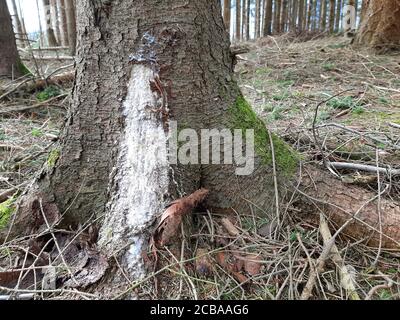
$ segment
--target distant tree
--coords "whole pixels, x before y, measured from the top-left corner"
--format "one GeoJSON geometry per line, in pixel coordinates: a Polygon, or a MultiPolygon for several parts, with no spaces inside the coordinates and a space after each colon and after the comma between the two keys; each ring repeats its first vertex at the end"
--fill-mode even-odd
{"type": "Polygon", "coordinates": [[[62,46],[69,46],[68,31],[67,19],[65,7],[65,0],[57,0],[57,5],[59,10],[60,18],[60,26],[61,38],[61,42],[62,46]]]}
{"type": "Polygon", "coordinates": [[[298,31],[300,31],[300,32],[304,30],[305,14],[306,2],[308,1],[303,0],[299,0],[298,18],[298,31]]]}
{"type": "Polygon", "coordinates": [[[319,26],[317,19],[317,11],[318,1],[316,0],[313,1],[312,16],[312,24],[311,28],[314,32],[319,26]]]}
{"type": "Polygon", "coordinates": [[[249,40],[250,38],[250,17],[251,5],[251,1],[249,0],[247,0],[246,9],[246,40],[249,40]]]}
{"type": "Polygon", "coordinates": [[[281,28],[280,20],[281,22],[281,14],[282,0],[275,0],[274,13],[274,33],[280,33],[281,31],[280,26],[281,28]]]}
{"type": "Polygon", "coordinates": [[[320,30],[322,31],[326,31],[327,13],[327,0],[321,0],[321,4],[320,21],[320,30]]]}
{"type": "Polygon", "coordinates": [[[340,28],[340,23],[342,19],[341,13],[342,11],[342,0],[337,0],[336,12],[335,27],[335,31],[338,32],[339,32],[340,28]]]}
{"type": "Polygon", "coordinates": [[[261,21],[261,0],[255,0],[255,38],[259,38],[260,37],[261,21]]]}
{"type": "Polygon", "coordinates": [[[280,32],[286,32],[286,28],[288,15],[288,0],[283,0],[282,3],[281,15],[280,26],[280,32]]]}
{"type": "Polygon", "coordinates": [[[71,55],[75,56],[76,48],[76,25],[75,8],[74,1],[72,0],[65,0],[65,7],[67,24],[68,34],[68,39],[70,50],[71,55]]]}
{"type": "Polygon", "coordinates": [[[273,1],[271,0],[265,0],[264,9],[264,19],[263,32],[263,36],[271,35],[272,33],[272,24],[273,10],[272,12],[273,6],[273,1]]]}
{"type": "Polygon", "coordinates": [[[228,33],[230,33],[231,19],[231,0],[224,0],[223,13],[225,27],[228,33]]]}
{"type": "Polygon", "coordinates": [[[55,34],[56,40],[58,44],[61,44],[61,32],[60,28],[59,11],[57,4],[57,0],[50,0],[50,4],[51,20],[53,29],[55,34]]]}
{"type": "Polygon", "coordinates": [[[12,7],[14,14],[15,28],[16,26],[17,41],[20,45],[24,45],[27,44],[25,40],[24,42],[24,39],[26,35],[24,35],[22,24],[19,15],[17,7],[16,2],[15,0],[11,0],[12,7]]]}
{"type": "Polygon", "coordinates": [[[385,52],[391,50],[400,50],[400,2],[397,0],[385,0],[384,2],[380,0],[367,0],[361,18],[362,22],[358,32],[357,33],[354,42],[355,45],[367,46],[374,49],[379,52],[385,52]]]}
{"type": "Polygon", "coordinates": [[[292,31],[296,31],[298,15],[299,6],[299,2],[303,1],[301,0],[292,0],[291,3],[290,26],[290,30],[292,31]]]}
{"type": "Polygon", "coordinates": [[[335,28],[335,17],[336,1],[334,0],[330,0],[329,11],[330,12],[329,17],[329,32],[332,33],[334,32],[335,28]]]}
{"type": "Polygon", "coordinates": [[[45,20],[46,32],[45,31],[48,46],[58,46],[57,42],[52,24],[51,13],[50,0],[42,0],[43,7],[45,20]]]}
{"type": "Polygon", "coordinates": [[[7,5],[6,0],[0,0],[0,45],[0,77],[19,77],[24,73],[23,66],[20,59],[17,48],[16,43],[11,17],[7,5]]]}

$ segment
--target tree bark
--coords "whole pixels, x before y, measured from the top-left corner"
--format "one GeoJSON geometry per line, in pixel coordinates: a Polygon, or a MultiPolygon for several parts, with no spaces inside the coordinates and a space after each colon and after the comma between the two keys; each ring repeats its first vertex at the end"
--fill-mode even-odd
{"type": "Polygon", "coordinates": [[[337,0],[336,14],[335,25],[335,32],[339,32],[340,28],[340,23],[342,18],[341,14],[342,10],[342,0],[337,0]]]}
{"type": "Polygon", "coordinates": [[[247,0],[242,0],[241,5],[242,5],[241,8],[242,15],[241,22],[241,35],[240,39],[243,41],[245,40],[246,28],[246,18],[247,14],[246,5],[247,0]]]}
{"type": "Polygon", "coordinates": [[[55,33],[56,40],[58,44],[61,44],[61,34],[60,27],[59,14],[59,10],[57,4],[57,0],[50,0],[50,4],[51,18],[52,26],[55,33]]]}
{"type": "Polygon", "coordinates": [[[280,25],[280,32],[284,33],[285,31],[286,33],[286,29],[288,17],[288,0],[282,0],[281,18],[280,25]]]}
{"type": "Polygon", "coordinates": [[[236,21],[236,26],[235,31],[236,29],[236,35],[235,37],[237,41],[240,41],[241,37],[241,2],[240,0],[236,0],[236,16],[235,23],[236,21]]]}
{"type": "Polygon", "coordinates": [[[6,0],[0,0],[0,44],[1,42],[0,51],[0,77],[18,77],[22,75],[22,64],[18,53],[15,39],[15,35],[13,29],[11,17],[7,5],[6,0]]]}
{"type": "Polygon", "coordinates": [[[273,15],[272,8],[273,3],[272,0],[265,0],[265,10],[264,19],[263,36],[271,35],[272,33],[272,17],[273,15]]]}
{"type": "Polygon", "coordinates": [[[335,23],[335,17],[336,1],[334,0],[330,0],[329,13],[329,31],[331,34],[334,33],[335,23]]]}
{"type": "Polygon", "coordinates": [[[248,41],[250,38],[250,16],[251,4],[250,0],[247,0],[246,9],[246,40],[248,41]]]}
{"type": "Polygon", "coordinates": [[[274,27],[274,31],[276,34],[281,32],[281,27],[280,29],[281,23],[280,25],[281,17],[281,10],[282,0],[275,0],[275,12],[274,27]]]}
{"type": "Polygon", "coordinates": [[[59,10],[60,16],[60,24],[61,42],[62,46],[69,46],[68,31],[67,19],[65,7],[65,0],[57,0],[57,5],[59,10]]]}
{"type": "Polygon", "coordinates": [[[53,47],[58,45],[56,39],[54,30],[52,25],[51,12],[50,0],[42,0],[44,13],[46,27],[46,31],[47,45],[53,47]]]}
{"type": "MultiPolygon", "coordinates": [[[[24,34],[22,26],[21,19],[20,19],[17,7],[15,0],[12,0],[11,2],[14,14],[14,18],[16,30],[16,32],[18,36],[18,38],[23,39],[27,36],[24,34]]],[[[17,42],[21,45],[25,45],[26,44],[25,41],[21,40],[20,40],[17,42]]]]}
{"type": "Polygon", "coordinates": [[[299,9],[299,0],[297,0],[292,2],[291,12],[290,23],[290,30],[292,31],[296,31],[297,25],[297,21],[299,9]]]}
{"type": "Polygon", "coordinates": [[[224,16],[224,21],[225,27],[228,33],[230,34],[231,18],[231,0],[224,0],[224,6],[223,10],[224,16]]]}
{"type": "Polygon", "coordinates": [[[400,48],[400,3],[396,0],[388,0],[384,2],[376,0],[370,0],[366,2],[361,25],[355,39],[354,44],[356,45],[369,47],[379,52],[385,52],[390,50],[394,50],[398,51],[400,48]]]}
{"type": "Polygon", "coordinates": [[[70,49],[70,53],[73,57],[74,56],[76,52],[76,22],[75,11],[76,13],[75,6],[73,0],[64,0],[65,2],[66,19],[67,23],[68,37],[68,41],[70,49]]]}
{"type": "Polygon", "coordinates": [[[307,14],[307,18],[306,29],[309,31],[311,31],[312,27],[312,22],[313,6],[313,1],[315,0],[309,0],[308,5],[307,14]]]}
{"type": "Polygon", "coordinates": [[[304,30],[305,11],[305,4],[306,4],[304,0],[300,0],[299,2],[298,17],[298,31],[301,32],[304,30]]]}
{"type": "Polygon", "coordinates": [[[256,39],[260,37],[260,29],[261,21],[260,16],[261,18],[261,0],[256,0],[255,3],[255,37],[256,39]]]}
{"type": "Polygon", "coordinates": [[[320,30],[322,31],[326,31],[327,9],[327,0],[322,0],[321,3],[321,8],[320,25],[320,30]]]}

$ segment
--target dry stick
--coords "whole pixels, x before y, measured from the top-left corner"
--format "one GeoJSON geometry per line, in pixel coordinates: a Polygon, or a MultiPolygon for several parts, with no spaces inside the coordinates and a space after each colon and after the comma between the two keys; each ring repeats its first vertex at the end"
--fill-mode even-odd
{"type": "Polygon", "coordinates": [[[275,199],[276,215],[278,228],[275,229],[274,236],[275,240],[277,237],[277,231],[280,227],[280,215],[279,196],[278,185],[277,176],[276,165],[275,152],[274,145],[271,132],[267,129],[269,137],[272,159],[273,173],[273,177],[275,193],[275,199]]]}
{"type": "Polygon", "coordinates": [[[392,287],[394,283],[394,281],[387,276],[380,272],[377,273],[382,276],[386,281],[386,284],[378,285],[372,288],[368,293],[365,299],[366,300],[371,300],[373,296],[378,290],[383,289],[388,289],[392,287]]]}
{"type": "Polygon", "coordinates": [[[400,169],[383,168],[383,167],[367,165],[351,163],[341,162],[329,162],[330,166],[336,169],[346,169],[357,170],[376,173],[379,174],[387,174],[393,176],[400,175],[400,169]]]}
{"type": "MultiPolygon", "coordinates": [[[[303,291],[300,300],[308,300],[312,293],[318,274],[324,271],[325,263],[329,255],[337,237],[351,222],[353,222],[364,207],[376,199],[379,196],[375,196],[362,205],[354,215],[343,224],[325,245],[323,250],[320,256],[317,261],[317,265],[316,269],[311,269],[308,281],[303,291]]],[[[320,213],[321,218],[322,213],[320,213]]],[[[320,218],[320,223],[322,221],[320,218]]]]}
{"type": "Polygon", "coordinates": [[[0,100],[2,100],[2,99],[15,91],[24,84],[30,81],[32,78],[28,77],[30,78],[28,78],[21,82],[13,88],[6,92],[0,96],[0,100]]]}
{"type": "MultiPolygon", "coordinates": [[[[348,293],[350,300],[360,300],[360,298],[356,291],[354,281],[349,273],[348,269],[344,261],[340,255],[339,251],[336,245],[334,243],[331,250],[332,255],[331,259],[339,268],[340,275],[342,286],[345,284],[345,289],[348,293]]],[[[320,213],[320,220],[321,218],[320,227],[320,232],[322,236],[324,244],[327,245],[332,237],[328,224],[324,216],[320,213]]]]}
{"type": "Polygon", "coordinates": [[[335,98],[341,95],[346,92],[353,90],[354,89],[348,89],[332,96],[330,98],[323,101],[319,103],[316,107],[313,120],[312,127],[312,131],[315,145],[317,146],[322,157],[323,163],[325,167],[329,169],[329,167],[325,158],[324,154],[323,149],[318,140],[316,128],[316,124],[319,110],[320,107],[335,98]]]}
{"type": "Polygon", "coordinates": [[[377,174],[378,192],[378,198],[377,205],[378,217],[380,234],[379,235],[379,245],[377,255],[373,263],[373,266],[376,266],[379,260],[381,254],[382,246],[382,231],[383,231],[382,227],[382,223],[381,202],[381,183],[379,167],[379,151],[380,150],[376,149],[376,170],[377,174]]]}
{"type": "Polygon", "coordinates": [[[69,93],[64,93],[66,94],[62,94],[42,102],[29,106],[12,106],[7,109],[3,110],[0,110],[0,114],[4,114],[14,112],[20,112],[25,111],[44,106],[55,100],[65,97],[69,95],[69,93]]]}

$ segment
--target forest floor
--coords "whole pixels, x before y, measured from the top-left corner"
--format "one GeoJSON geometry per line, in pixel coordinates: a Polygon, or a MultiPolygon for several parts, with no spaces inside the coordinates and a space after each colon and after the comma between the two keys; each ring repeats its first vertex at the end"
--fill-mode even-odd
{"type": "MultiPolygon", "coordinates": [[[[279,37],[269,37],[248,43],[251,52],[240,56],[236,70],[238,81],[246,98],[269,127],[302,154],[303,162],[322,166],[321,149],[329,161],[344,162],[351,165],[363,164],[388,168],[400,168],[400,72],[399,55],[376,56],[366,51],[355,50],[341,37],[306,39],[299,39],[286,35],[279,37]],[[315,141],[314,130],[319,141],[315,141]]],[[[180,264],[179,256],[169,251],[160,251],[161,258],[172,264],[157,275],[161,288],[157,297],[153,289],[155,275],[137,284],[139,297],[153,298],[246,299],[299,299],[324,248],[321,233],[322,226],[290,218],[275,235],[273,223],[261,216],[239,215],[230,221],[211,213],[199,215],[195,227],[197,231],[190,239],[195,256],[180,264]],[[164,282],[177,289],[166,291],[161,289],[164,282]],[[211,275],[201,272],[208,269],[213,270],[211,275]]],[[[18,83],[2,82],[0,86],[0,193],[0,227],[7,204],[5,195],[11,196],[28,185],[46,161],[62,129],[68,104],[67,94],[71,91],[70,85],[54,85],[33,93],[16,87],[18,83]],[[23,111],[11,111],[22,106],[36,106],[23,111]],[[3,95],[14,88],[13,92],[3,95]]],[[[400,299],[400,264],[399,253],[375,249],[339,237],[336,241],[336,257],[328,260],[316,279],[312,299],[400,299]]],[[[386,187],[385,197],[400,201],[400,181],[397,176],[383,175],[379,177],[373,172],[365,172],[351,168],[331,171],[344,181],[375,192],[386,187]]],[[[24,242],[0,245],[0,293],[5,272],[21,266],[21,255],[16,261],[17,247],[24,247],[24,242]]],[[[81,292],[69,292],[67,297],[88,298],[101,298],[93,287],[89,296],[81,292]]],[[[43,66],[47,75],[65,63],[43,66]]],[[[291,204],[282,204],[282,211],[295,213],[297,209],[291,204]]],[[[47,298],[60,298],[61,291],[54,290],[47,298]]],[[[121,292],[115,292],[106,297],[121,297],[121,292]]]]}

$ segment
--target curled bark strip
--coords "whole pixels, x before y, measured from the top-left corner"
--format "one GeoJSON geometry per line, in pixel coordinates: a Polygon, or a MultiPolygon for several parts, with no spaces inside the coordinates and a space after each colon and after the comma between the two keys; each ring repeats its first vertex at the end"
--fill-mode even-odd
{"type": "Polygon", "coordinates": [[[182,221],[182,217],[187,214],[191,213],[196,207],[204,201],[207,196],[209,192],[207,189],[201,189],[188,196],[177,200],[173,201],[167,209],[163,213],[155,234],[156,241],[160,246],[164,246],[169,243],[176,233],[182,221]]]}

